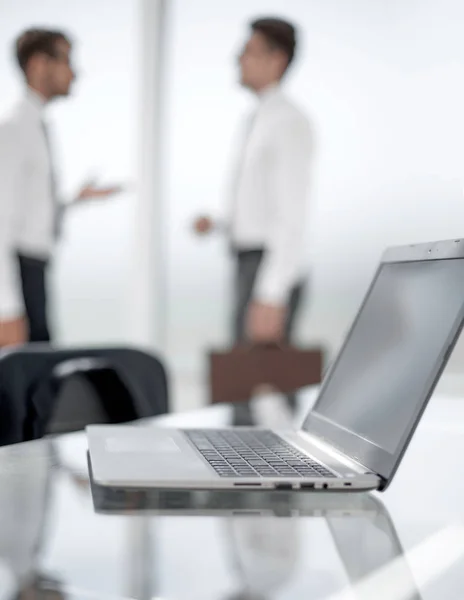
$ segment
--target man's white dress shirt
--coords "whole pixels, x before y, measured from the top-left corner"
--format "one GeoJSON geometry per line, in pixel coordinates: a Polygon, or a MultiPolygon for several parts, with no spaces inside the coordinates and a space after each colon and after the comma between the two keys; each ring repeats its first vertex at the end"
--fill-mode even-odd
{"type": "Polygon", "coordinates": [[[260,95],[258,109],[248,120],[245,135],[245,143],[237,167],[232,194],[231,211],[228,224],[232,246],[238,250],[266,249],[263,262],[259,270],[253,296],[255,300],[271,304],[283,304],[287,301],[291,288],[304,277],[304,242],[311,148],[311,138],[309,122],[305,116],[284,94],[279,86],[273,86],[260,95]]]}
{"type": "Polygon", "coordinates": [[[56,213],[56,200],[54,196],[52,167],[44,127],[44,101],[33,90],[28,90],[26,95],[0,123],[0,319],[16,318],[24,313],[16,253],[20,253],[34,258],[47,259],[52,251],[55,237],[54,228],[56,213]]]}

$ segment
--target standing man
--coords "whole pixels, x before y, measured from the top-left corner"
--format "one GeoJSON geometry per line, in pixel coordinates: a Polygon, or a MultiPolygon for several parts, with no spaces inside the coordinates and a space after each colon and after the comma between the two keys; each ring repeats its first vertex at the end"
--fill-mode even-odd
{"type": "MultiPolygon", "coordinates": [[[[296,44],[295,28],[281,19],[267,18],[254,21],[251,25],[251,34],[240,56],[241,84],[256,96],[258,106],[246,123],[244,141],[233,187],[231,213],[227,223],[220,224],[207,217],[198,218],[194,226],[198,233],[205,234],[223,227],[227,232],[236,265],[234,309],[234,342],[263,343],[289,341],[302,294],[303,280],[305,218],[309,175],[311,140],[309,124],[305,116],[285,94],[282,88],[282,81],[294,59],[296,44]]],[[[241,410],[237,404],[236,415],[241,410]]]]}
{"type": "MultiPolygon", "coordinates": [[[[68,96],[75,76],[71,63],[71,42],[63,32],[40,29],[30,29],[21,34],[16,42],[16,57],[27,86],[24,96],[7,119],[0,123],[0,347],[32,341],[49,342],[50,336],[47,315],[46,273],[61,226],[64,207],[58,200],[50,132],[45,117],[46,108],[49,102],[57,98],[68,96]]],[[[110,196],[119,188],[96,189],[86,185],[78,195],[77,201],[110,196]]]]}

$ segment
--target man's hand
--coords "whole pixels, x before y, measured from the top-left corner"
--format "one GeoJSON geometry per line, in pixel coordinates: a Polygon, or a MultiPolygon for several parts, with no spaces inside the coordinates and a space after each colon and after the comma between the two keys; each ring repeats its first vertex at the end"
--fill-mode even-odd
{"type": "Polygon", "coordinates": [[[10,320],[0,320],[0,347],[19,345],[26,343],[27,339],[27,330],[26,321],[24,317],[10,320]]]}
{"type": "Polygon", "coordinates": [[[214,224],[211,218],[205,216],[201,216],[196,219],[194,223],[194,230],[197,234],[201,235],[205,235],[211,233],[214,228],[214,224]]]}
{"type": "Polygon", "coordinates": [[[120,193],[123,191],[123,186],[115,185],[116,186],[98,187],[92,184],[87,184],[82,187],[78,195],[77,194],[76,202],[79,202],[91,200],[105,199],[120,193]]]}
{"type": "Polygon", "coordinates": [[[253,302],[248,309],[247,320],[247,337],[250,342],[256,343],[279,342],[283,340],[285,331],[285,323],[287,310],[285,306],[277,305],[271,305],[258,302],[253,302]]]}

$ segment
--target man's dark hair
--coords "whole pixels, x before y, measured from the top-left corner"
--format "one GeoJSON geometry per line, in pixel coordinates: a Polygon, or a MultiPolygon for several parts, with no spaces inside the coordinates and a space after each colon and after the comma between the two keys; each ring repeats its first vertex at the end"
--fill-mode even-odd
{"type": "Polygon", "coordinates": [[[296,34],[295,27],[290,23],[284,20],[276,18],[263,18],[255,20],[251,24],[251,31],[260,33],[266,40],[269,46],[273,49],[277,49],[285,53],[288,58],[287,69],[294,59],[296,48],[296,34]]]}
{"type": "Polygon", "coordinates": [[[49,30],[37,28],[33,28],[25,31],[19,35],[15,43],[16,57],[21,70],[25,73],[29,61],[32,57],[38,54],[43,54],[53,58],[57,57],[57,42],[63,41],[71,45],[69,38],[63,32],[55,30],[49,30]]]}

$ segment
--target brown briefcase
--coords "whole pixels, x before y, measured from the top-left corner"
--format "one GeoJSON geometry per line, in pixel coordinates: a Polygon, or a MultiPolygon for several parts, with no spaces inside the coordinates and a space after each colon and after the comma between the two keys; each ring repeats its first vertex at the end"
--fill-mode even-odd
{"type": "Polygon", "coordinates": [[[292,393],[305,386],[321,383],[323,368],[323,350],[319,348],[302,349],[291,346],[271,345],[256,346],[238,346],[226,351],[212,351],[209,356],[211,403],[235,403],[249,400],[257,388],[264,386],[269,386],[278,390],[283,393],[292,393]]]}

